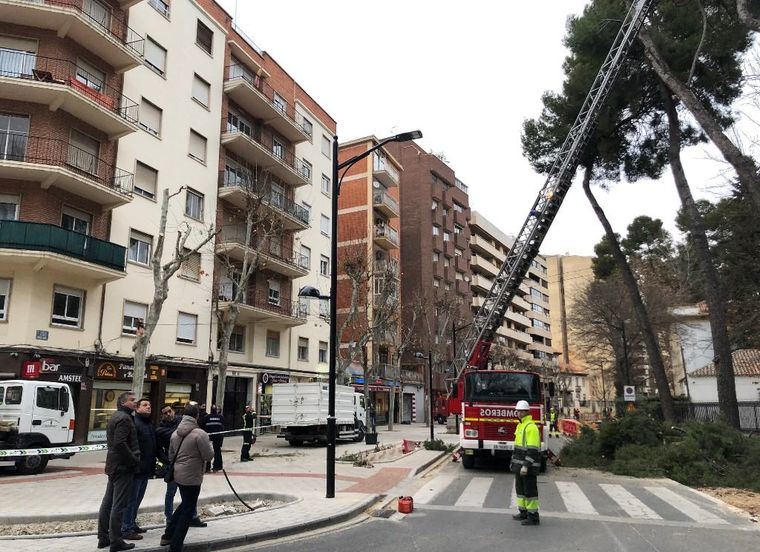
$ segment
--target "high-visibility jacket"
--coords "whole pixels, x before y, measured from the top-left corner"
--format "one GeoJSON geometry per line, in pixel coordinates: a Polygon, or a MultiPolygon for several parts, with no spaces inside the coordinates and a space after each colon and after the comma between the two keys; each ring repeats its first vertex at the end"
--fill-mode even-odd
{"type": "Polygon", "coordinates": [[[515,431],[515,435],[514,448],[511,461],[511,469],[516,472],[523,466],[528,466],[530,474],[538,474],[540,470],[541,453],[540,450],[541,445],[540,432],[531,415],[526,415],[519,423],[515,431]]]}
{"type": "Polygon", "coordinates": [[[550,422],[553,423],[556,421],[556,411],[553,409],[551,409],[550,414],[550,422]]]}

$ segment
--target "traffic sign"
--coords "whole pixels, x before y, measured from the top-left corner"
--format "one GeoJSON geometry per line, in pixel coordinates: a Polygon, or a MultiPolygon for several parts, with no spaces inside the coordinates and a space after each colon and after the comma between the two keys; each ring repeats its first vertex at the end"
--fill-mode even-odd
{"type": "Polygon", "coordinates": [[[635,402],[636,400],[636,396],[635,387],[633,386],[624,386],[623,390],[624,392],[624,401],[629,402],[635,402]]]}

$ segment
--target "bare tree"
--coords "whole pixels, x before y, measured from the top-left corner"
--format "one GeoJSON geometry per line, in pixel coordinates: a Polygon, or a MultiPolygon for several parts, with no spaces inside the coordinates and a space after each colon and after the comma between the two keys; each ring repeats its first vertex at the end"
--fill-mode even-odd
{"type": "Polygon", "coordinates": [[[142,396],[145,372],[146,361],[151,339],[159,320],[164,304],[169,294],[170,280],[189,259],[200,253],[201,249],[215,238],[216,234],[213,224],[199,238],[192,247],[188,247],[188,241],[193,233],[192,229],[186,222],[178,226],[174,247],[169,260],[164,262],[164,252],[169,204],[171,198],[180,194],[185,187],[183,185],[177,192],[170,194],[168,188],[163,191],[158,237],[151,259],[154,288],[154,293],[152,301],[149,306],[145,323],[139,326],[133,349],[134,357],[133,390],[138,397],[142,396]]]}
{"type": "Polygon", "coordinates": [[[218,327],[218,343],[217,386],[214,403],[223,408],[231,338],[239,316],[241,305],[247,304],[251,279],[258,270],[265,269],[271,257],[297,263],[290,247],[283,243],[283,230],[281,221],[272,209],[272,203],[277,202],[276,207],[282,209],[285,199],[272,194],[270,174],[267,170],[242,177],[234,183],[242,189],[244,199],[243,206],[235,209],[230,204],[223,213],[225,220],[220,230],[222,241],[231,247],[221,249],[217,256],[220,268],[216,294],[217,306],[215,310],[218,327]]]}

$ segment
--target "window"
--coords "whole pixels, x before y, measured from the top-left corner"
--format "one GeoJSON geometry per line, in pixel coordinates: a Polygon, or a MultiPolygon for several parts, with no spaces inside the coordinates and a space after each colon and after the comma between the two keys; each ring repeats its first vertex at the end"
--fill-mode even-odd
{"type": "Polygon", "coordinates": [[[331,158],[331,141],[329,137],[323,134],[321,144],[322,154],[326,156],[328,159],[331,158]]]}
{"type": "Polygon", "coordinates": [[[436,210],[438,208],[439,204],[437,200],[433,199],[432,202],[432,210],[436,210]]]}
{"type": "Polygon", "coordinates": [[[162,110],[149,101],[143,98],[141,101],[139,113],[139,126],[151,134],[158,137],[161,133],[162,110]]]}
{"type": "Polygon", "coordinates": [[[440,260],[440,253],[438,252],[433,252],[433,262],[439,262],[440,260]]]}
{"type": "Polygon", "coordinates": [[[320,221],[320,225],[321,233],[326,236],[330,236],[331,229],[330,218],[323,214],[322,213],[320,221]]]}
{"type": "Polygon", "coordinates": [[[78,169],[93,175],[97,175],[98,171],[98,159],[100,142],[82,133],[72,129],[70,133],[70,139],[68,149],[68,164],[78,169]]]}
{"type": "Polygon", "coordinates": [[[304,132],[304,133],[308,135],[311,141],[313,134],[313,125],[311,121],[303,115],[299,113],[299,122],[304,132]]]}
{"type": "Polygon", "coordinates": [[[439,280],[434,278],[433,281],[433,287],[437,287],[436,288],[440,287],[440,283],[439,280]]]}
{"type": "Polygon", "coordinates": [[[443,216],[447,217],[449,213],[449,209],[444,207],[442,211],[443,212],[443,216]]]}
{"type": "Polygon", "coordinates": [[[5,400],[5,405],[20,405],[21,403],[23,388],[22,386],[11,386],[6,389],[5,400]]]}
{"type": "Polygon", "coordinates": [[[148,265],[151,257],[152,241],[152,237],[133,230],[130,232],[129,243],[128,260],[143,265],[148,265]]]}
{"type": "MultiPolygon", "coordinates": [[[[199,281],[201,273],[201,256],[200,252],[194,252],[189,254],[189,255],[181,265],[180,270],[180,276],[195,281],[199,281]]],[[[186,249],[184,253],[189,253],[186,249]]]]}
{"type": "Polygon", "coordinates": [[[460,205],[458,203],[454,202],[453,204],[453,208],[455,212],[462,213],[464,212],[464,208],[460,205]]]}
{"type": "Polygon", "coordinates": [[[319,299],[319,316],[324,319],[329,320],[330,316],[330,308],[329,299],[319,299]]]}
{"type": "Polygon", "coordinates": [[[170,7],[167,1],[161,0],[149,0],[149,4],[160,13],[164,16],[168,18],[170,14],[170,7]]]}
{"type": "Polygon", "coordinates": [[[167,50],[148,36],[145,37],[144,56],[146,65],[157,73],[162,76],[165,75],[166,67],[167,50]]]}
{"type": "Polygon", "coordinates": [[[305,217],[306,222],[307,221],[310,220],[311,209],[311,205],[305,202],[302,202],[302,206],[305,212],[303,213],[303,217],[298,217],[303,219],[305,217]]]}
{"type": "Polygon", "coordinates": [[[81,328],[84,298],[84,291],[59,286],[55,286],[54,291],[52,316],[51,323],[57,325],[61,325],[70,327],[81,328]]]}
{"type": "Polygon", "coordinates": [[[328,197],[330,197],[331,193],[330,179],[327,175],[323,174],[322,173],[321,182],[321,192],[327,196],[328,197]]]}
{"type": "Polygon", "coordinates": [[[451,284],[448,282],[446,282],[445,285],[445,289],[446,291],[450,291],[451,289],[451,284]]]}
{"type": "Polygon", "coordinates": [[[266,356],[273,357],[279,357],[280,351],[280,336],[279,332],[271,331],[267,331],[266,346],[266,356]]]}
{"type": "Polygon", "coordinates": [[[299,266],[308,270],[310,267],[311,250],[308,246],[301,245],[300,248],[299,266]]]}
{"type": "Polygon", "coordinates": [[[186,191],[186,200],[185,215],[196,220],[203,220],[204,208],[204,198],[203,194],[189,188],[186,191]]]}
{"type": "Polygon", "coordinates": [[[196,44],[203,50],[209,54],[213,53],[212,52],[213,38],[213,31],[203,23],[199,19],[197,22],[196,40],[196,44]]]}
{"type": "Polygon", "coordinates": [[[0,220],[17,220],[19,211],[19,197],[14,195],[6,195],[0,194],[0,220]]]}
{"type": "Polygon", "coordinates": [[[62,219],[61,226],[66,229],[83,234],[89,234],[91,223],[91,215],[87,213],[65,206],[62,208],[62,219]]]}
{"type": "Polygon", "coordinates": [[[124,301],[123,313],[122,334],[131,335],[137,335],[138,322],[142,323],[146,320],[148,305],[129,301],[124,301]]]}
{"type": "Polygon", "coordinates": [[[533,298],[542,299],[543,299],[543,294],[538,290],[534,288],[531,288],[531,295],[533,298]]]}
{"type": "Polygon", "coordinates": [[[106,29],[110,29],[110,8],[97,0],[84,0],[82,7],[83,12],[93,21],[106,29]]]}
{"type": "Polygon", "coordinates": [[[284,159],[285,146],[274,137],[272,140],[273,143],[272,148],[272,152],[274,156],[280,159],[284,159]]]}
{"type": "Polygon", "coordinates": [[[16,77],[24,75],[32,75],[32,72],[36,65],[37,41],[13,36],[0,35],[0,51],[2,54],[0,57],[0,71],[3,75],[16,77]]]}
{"type": "Polygon", "coordinates": [[[308,317],[309,313],[309,298],[299,297],[298,302],[298,316],[302,318],[308,317]]]}
{"type": "Polygon", "coordinates": [[[464,252],[464,250],[460,248],[455,248],[455,257],[459,257],[463,256],[464,252]]]}
{"type": "Polygon", "coordinates": [[[449,266],[450,268],[450,259],[448,257],[444,257],[444,267],[448,268],[449,266]]]}
{"type": "Polygon", "coordinates": [[[450,232],[444,230],[443,241],[446,242],[450,241],[451,237],[451,236],[450,232]]]}
{"type": "Polygon", "coordinates": [[[158,171],[139,161],[137,161],[133,188],[135,193],[144,197],[151,199],[155,199],[157,186],[158,171]]]}
{"type": "Polygon", "coordinates": [[[205,107],[209,107],[210,95],[210,84],[196,74],[194,74],[192,89],[192,98],[205,107]]]}
{"type": "Polygon", "coordinates": [[[301,175],[311,183],[312,173],[312,165],[308,161],[301,159],[301,175]]]}
{"type": "Polygon", "coordinates": [[[268,303],[273,305],[280,306],[280,296],[281,288],[279,280],[271,279],[268,283],[269,287],[268,292],[268,303]]]}
{"type": "Polygon", "coordinates": [[[455,275],[455,279],[459,281],[465,280],[464,279],[464,273],[462,272],[457,271],[455,275]]]}
{"type": "Polygon", "coordinates": [[[536,304],[532,304],[532,311],[536,312],[541,313],[543,314],[544,310],[540,305],[536,304]]]}
{"type": "Polygon", "coordinates": [[[190,131],[189,150],[189,156],[205,164],[206,160],[206,153],[207,139],[198,133],[191,129],[190,131]]]}
{"type": "Polygon", "coordinates": [[[433,236],[437,236],[440,235],[440,229],[438,226],[434,225],[432,228],[432,234],[433,236]]]}
{"type": "Polygon", "coordinates": [[[299,337],[298,342],[297,352],[297,356],[299,361],[308,361],[309,354],[309,342],[308,338],[299,337]]]}
{"type": "Polygon", "coordinates": [[[324,255],[320,255],[320,274],[324,276],[329,276],[330,268],[330,262],[329,257],[324,255]]]}
{"type": "Polygon", "coordinates": [[[328,342],[321,341],[319,342],[318,359],[318,363],[328,363],[328,342]]]}
{"type": "Polygon", "coordinates": [[[229,352],[243,353],[245,349],[245,330],[244,326],[234,326],[232,332],[230,336],[229,347],[229,352]]]}
{"type": "Polygon", "coordinates": [[[76,79],[89,88],[98,92],[103,91],[105,80],[105,73],[84,60],[78,57],[76,64],[76,79]]]}
{"type": "Polygon", "coordinates": [[[454,227],[454,233],[457,235],[461,234],[463,230],[464,229],[460,226],[455,224],[454,227]]]}
{"type": "Polygon", "coordinates": [[[68,389],[64,387],[38,386],[36,390],[36,407],[43,409],[54,410],[64,412],[68,410],[69,404],[68,389]]]}
{"type": "Polygon", "coordinates": [[[197,315],[180,312],[178,313],[177,332],[177,336],[176,340],[178,343],[189,344],[195,344],[196,340],[198,316],[197,315]]]}
{"type": "Polygon", "coordinates": [[[273,103],[276,108],[283,113],[286,113],[287,109],[287,103],[285,99],[280,95],[276,91],[273,94],[273,103]]]}
{"type": "Polygon", "coordinates": [[[7,279],[0,279],[0,321],[6,321],[8,316],[9,299],[10,289],[11,280],[7,279]]]}

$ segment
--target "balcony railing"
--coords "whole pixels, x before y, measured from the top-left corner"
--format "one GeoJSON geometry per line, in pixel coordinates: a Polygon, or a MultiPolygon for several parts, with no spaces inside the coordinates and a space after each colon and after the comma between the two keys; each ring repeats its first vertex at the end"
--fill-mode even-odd
{"type": "Polygon", "coordinates": [[[395,213],[399,213],[399,207],[398,203],[395,199],[385,192],[380,190],[375,190],[373,193],[373,205],[378,206],[384,205],[391,209],[395,213]]]}
{"type": "Polygon", "coordinates": [[[462,181],[457,178],[455,178],[455,187],[459,189],[465,193],[468,193],[468,186],[463,183],[462,181]]]}
{"type": "Polygon", "coordinates": [[[235,32],[252,48],[260,55],[263,55],[263,50],[246,34],[244,32],[233,20],[232,27],[235,32]]]}
{"type": "Polygon", "coordinates": [[[6,248],[22,250],[30,250],[57,253],[119,271],[125,271],[126,248],[116,244],[49,224],[4,220],[0,220],[0,248],[6,248]]]}
{"type": "Polygon", "coordinates": [[[227,125],[227,132],[241,132],[262,146],[281,162],[300,175],[305,179],[309,178],[305,165],[301,159],[296,157],[293,149],[287,147],[279,142],[275,143],[274,135],[269,131],[260,125],[254,125],[252,129],[247,126],[238,127],[228,122],[227,125]]]}
{"type": "Polygon", "coordinates": [[[40,4],[66,9],[82,15],[88,23],[103,33],[108,35],[128,48],[141,57],[144,52],[144,38],[126,24],[126,12],[119,10],[114,10],[106,8],[105,4],[84,0],[15,0],[16,3],[40,4]]]}
{"type": "Polygon", "coordinates": [[[287,119],[295,125],[303,130],[304,133],[310,136],[312,135],[312,129],[305,126],[303,116],[296,112],[295,108],[278,95],[277,99],[275,99],[275,90],[266,80],[266,79],[252,73],[246,68],[238,64],[232,64],[226,67],[227,82],[238,79],[244,80],[266,97],[269,103],[287,119]]]}
{"type": "Polygon", "coordinates": [[[389,226],[375,226],[374,234],[376,238],[386,238],[395,245],[398,245],[398,232],[393,228],[389,226]]]}
{"type": "Polygon", "coordinates": [[[220,172],[220,183],[222,187],[239,187],[254,195],[264,198],[268,205],[272,206],[296,218],[305,224],[309,225],[309,211],[281,193],[274,190],[266,183],[262,184],[254,175],[242,170],[235,172],[225,170],[220,172]]]}
{"type": "Polygon", "coordinates": [[[0,76],[67,86],[131,123],[136,124],[138,119],[138,104],[122,94],[120,90],[107,84],[98,76],[93,75],[81,68],[74,62],[69,60],[39,56],[32,53],[8,50],[0,50],[0,76]]]}
{"type": "MultiPolygon", "coordinates": [[[[297,319],[306,319],[306,313],[299,306],[298,301],[286,301],[282,297],[274,298],[271,296],[269,290],[258,290],[252,286],[244,296],[242,304],[252,307],[264,310],[277,314],[297,319]]],[[[234,284],[230,282],[226,282],[219,285],[218,297],[219,301],[228,302],[232,301],[234,297],[234,284]]]]}
{"type": "Polygon", "coordinates": [[[399,273],[399,264],[397,260],[393,259],[388,259],[386,260],[378,260],[374,261],[374,272],[377,274],[386,274],[384,275],[392,274],[398,277],[399,273]]]}
{"type": "MultiPolygon", "coordinates": [[[[307,269],[309,268],[309,258],[294,251],[289,245],[283,244],[271,239],[266,239],[258,240],[253,238],[248,242],[248,247],[261,253],[275,258],[284,263],[292,266],[307,269]]],[[[246,245],[246,236],[245,238],[246,227],[242,225],[234,225],[230,226],[225,226],[220,230],[220,243],[233,243],[244,246],[246,245]]]]}
{"type": "Polygon", "coordinates": [[[394,181],[398,182],[400,177],[399,173],[396,169],[387,159],[376,154],[374,154],[373,170],[376,172],[386,172],[390,174],[394,181]]]}
{"type": "Polygon", "coordinates": [[[118,168],[91,153],[63,140],[16,134],[0,133],[0,162],[7,161],[38,164],[66,168],[95,183],[128,197],[132,196],[133,182],[134,178],[133,174],[118,168]]]}

